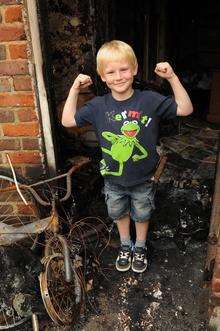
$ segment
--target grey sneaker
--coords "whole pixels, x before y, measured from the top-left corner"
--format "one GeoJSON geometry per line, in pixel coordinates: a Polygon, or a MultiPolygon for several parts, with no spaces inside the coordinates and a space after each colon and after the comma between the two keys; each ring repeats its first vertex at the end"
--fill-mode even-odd
{"type": "Polygon", "coordinates": [[[128,246],[121,246],[121,248],[119,252],[118,256],[116,260],[116,269],[119,271],[124,272],[129,270],[131,266],[131,248],[128,246]]]}
{"type": "Polygon", "coordinates": [[[146,249],[141,247],[136,247],[135,246],[133,256],[132,265],[131,267],[134,272],[140,273],[144,272],[147,268],[147,262],[146,249]]]}

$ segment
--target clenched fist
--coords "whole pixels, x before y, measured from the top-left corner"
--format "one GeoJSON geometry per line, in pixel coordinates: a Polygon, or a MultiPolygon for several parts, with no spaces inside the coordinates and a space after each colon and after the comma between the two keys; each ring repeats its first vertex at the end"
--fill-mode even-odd
{"type": "Polygon", "coordinates": [[[168,62],[160,62],[159,64],[158,62],[155,68],[155,73],[159,76],[168,80],[174,77],[175,75],[175,74],[172,68],[168,62]]]}
{"type": "Polygon", "coordinates": [[[90,76],[82,74],[79,74],[76,78],[71,88],[71,89],[75,89],[80,90],[81,88],[83,89],[91,85],[92,84],[92,80],[90,76]]]}

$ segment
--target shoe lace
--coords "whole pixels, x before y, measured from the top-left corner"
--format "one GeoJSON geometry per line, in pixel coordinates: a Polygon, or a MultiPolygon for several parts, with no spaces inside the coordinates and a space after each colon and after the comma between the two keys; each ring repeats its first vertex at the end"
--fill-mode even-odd
{"type": "Polygon", "coordinates": [[[126,251],[128,252],[122,251],[121,250],[119,254],[120,258],[127,258],[125,259],[129,258],[130,252],[126,251]]]}
{"type": "Polygon", "coordinates": [[[140,261],[144,261],[145,255],[145,254],[138,253],[134,253],[135,259],[136,260],[140,261]]]}

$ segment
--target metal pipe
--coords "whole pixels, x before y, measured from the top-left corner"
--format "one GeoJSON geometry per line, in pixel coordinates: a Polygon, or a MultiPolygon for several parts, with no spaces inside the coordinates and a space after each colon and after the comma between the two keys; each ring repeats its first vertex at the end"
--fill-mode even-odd
{"type": "Polygon", "coordinates": [[[39,331],[39,323],[37,314],[33,313],[32,314],[32,325],[33,331],[39,331]]]}
{"type": "Polygon", "coordinates": [[[71,263],[70,254],[66,239],[62,236],[61,235],[57,235],[57,237],[60,241],[63,249],[64,260],[65,272],[65,278],[67,282],[71,282],[73,279],[73,273],[71,263]]]}

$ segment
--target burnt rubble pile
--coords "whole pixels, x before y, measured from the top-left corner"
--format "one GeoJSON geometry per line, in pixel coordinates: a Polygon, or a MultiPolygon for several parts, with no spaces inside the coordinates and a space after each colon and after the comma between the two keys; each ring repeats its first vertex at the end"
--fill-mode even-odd
{"type": "Polygon", "coordinates": [[[42,301],[40,297],[38,282],[38,276],[41,270],[41,265],[40,261],[30,250],[23,247],[0,247],[0,271],[1,269],[0,280],[1,284],[0,289],[0,325],[14,326],[19,325],[19,322],[23,319],[31,316],[32,312],[42,312],[42,301]]]}
{"type": "Polygon", "coordinates": [[[151,237],[155,239],[167,237],[177,239],[180,245],[183,245],[191,239],[200,240],[206,240],[209,228],[209,221],[211,213],[211,206],[214,184],[219,131],[202,125],[194,126],[190,124],[182,125],[179,135],[167,137],[161,137],[160,142],[162,151],[167,157],[166,165],[156,192],[156,210],[153,219],[151,237]]]}

